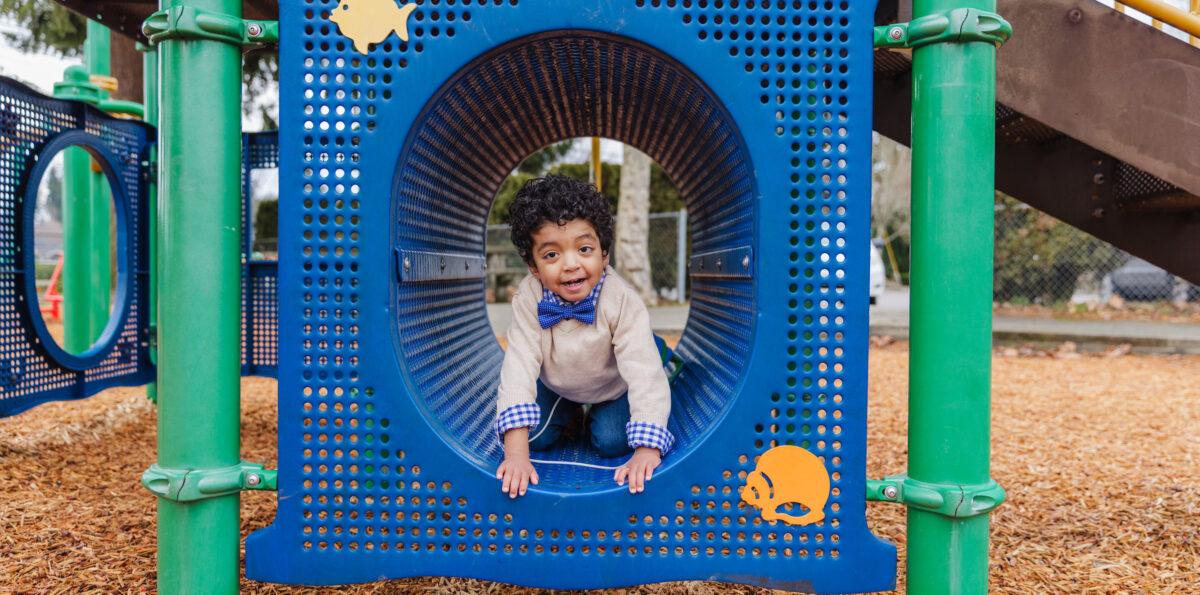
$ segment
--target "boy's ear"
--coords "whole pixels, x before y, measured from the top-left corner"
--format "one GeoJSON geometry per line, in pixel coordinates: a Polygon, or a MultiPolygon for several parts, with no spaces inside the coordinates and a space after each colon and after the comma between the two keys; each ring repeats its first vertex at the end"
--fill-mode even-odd
{"type": "Polygon", "coordinates": [[[540,277],[537,269],[534,265],[528,264],[530,265],[527,265],[533,277],[540,280],[540,277]]]}

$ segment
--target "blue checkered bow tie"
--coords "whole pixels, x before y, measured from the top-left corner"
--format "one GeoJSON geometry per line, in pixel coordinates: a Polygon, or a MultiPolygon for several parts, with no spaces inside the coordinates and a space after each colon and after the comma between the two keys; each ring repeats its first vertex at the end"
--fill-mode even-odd
{"type": "Polygon", "coordinates": [[[573,303],[560,300],[549,301],[545,300],[538,303],[538,316],[540,325],[544,329],[551,328],[563,320],[573,318],[585,324],[594,324],[595,318],[595,301],[587,298],[573,303]]]}
{"type": "Polygon", "coordinates": [[[606,277],[606,273],[587,297],[576,302],[566,302],[557,295],[547,289],[543,289],[543,299],[538,303],[537,312],[540,326],[544,329],[549,329],[566,319],[572,318],[589,325],[594,324],[596,315],[596,305],[600,291],[606,277]]]}

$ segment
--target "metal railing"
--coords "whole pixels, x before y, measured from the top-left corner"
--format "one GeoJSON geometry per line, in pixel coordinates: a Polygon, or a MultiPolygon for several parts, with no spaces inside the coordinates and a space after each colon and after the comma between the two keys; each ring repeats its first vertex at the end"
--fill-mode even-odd
{"type": "Polygon", "coordinates": [[[1113,2],[1113,8],[1119,12],[1126,14],[1128,9],[1141,13],[1151,18],[1151,25],[1158,30],[1166,32],[1165,26],[1174,27],[1187,35],[1186,41],[1195,47],[1200,47],[1200,0],[1188,0],[1188,9],[1186,10],[1158,0],[1125,0],[1121,2],[1113,2]]]}

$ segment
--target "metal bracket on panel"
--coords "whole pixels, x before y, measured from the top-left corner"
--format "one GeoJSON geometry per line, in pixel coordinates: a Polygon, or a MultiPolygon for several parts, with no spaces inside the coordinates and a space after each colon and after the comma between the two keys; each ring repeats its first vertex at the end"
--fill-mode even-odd
{"type": "Polygon", "coordinates": [[[243,47],[279,43],[279,25],[277,21],[246,20],[230,15],[205,10],[189,6],[174,6],[155,12],[143,22],[142,31],[150,42],[154,44],[171,39],[195,40],[200,39],[223,42],[243,47]]]}
{"type": "Polygon", "coordinates": [[[260,490],[273,491],[277,489],[277,470],[267,470],[260,464],[243,461],[238,465],[224,468],[191,470],[179,469],[167,469],[154,464],[142,475],[142,484],[156,496],[177,502],[192,502],[226,495],[249,490],[260,490]]]}
{"type": "Polygon", "coordinates": [[[993,479],[983,484],[966,485],[946,484],[936,484],[915,480],[903,474],[886,477],[884,480],[867,480],[866,499],[872,501],[894,502],[952,518],[967,518],[990,513],[1004,501],[1006,494],[1002,487],[993,479]]]}
{"type": "Polygon", "coordinates": [[[396,252],[396,264],[397,276],[400,282],[484,279],[486,272],[486,261],[483,255],[418,251],[398,248],[396,252]]]}
{"type": "Polygon", "coordinates": [[[694,277],[712,277],[753,278],[753,270],[752,250],[749,245],[736,248],[693,255],[689,262],[689,274],[694,277]]]}
{"type": "Polygon", "coordinates": [[[874,27],[874,48],[881,49],[915,48],[934,43],[974,42],[979,41],[992,43],[998,47],[1008,40],[1012,33],[1012,25],[996,13],[972,8],[960,8],[919,17],[910,22],[874,27]]]}

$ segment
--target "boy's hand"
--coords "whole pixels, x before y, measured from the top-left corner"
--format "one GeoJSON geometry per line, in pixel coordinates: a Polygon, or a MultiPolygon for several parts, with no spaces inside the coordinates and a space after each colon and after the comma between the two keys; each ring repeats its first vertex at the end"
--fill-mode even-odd
{"type": "Polygon", "coordinates": [[[629,481],[629,493],[639,493],[644,491],[644,484],[652,478],[652,473],[661,463],[660,450],[639,445],[630,460],[616,470],[614,478],[618,485],[624,485],[627,477],[629,481]]]}
{"type": "Polygon", "coordinates": [[[504,435],[505,457],[498,469],[496,477],[502,481],[502,491],[514,498],[525,495],[529,484],[538,485],[538,474],[530,462],[528,442],[529,427],[509,429],[504,435]]]}
{"type": "Polygon", "coordinates": [[[537,485],[539,480],[538,475],[528,457],[521,459],[506,458],[499,466],[496,477],[502,481],[502,491],[510,495],[510,499],[525,495],[529,484],[537,485]]]}

